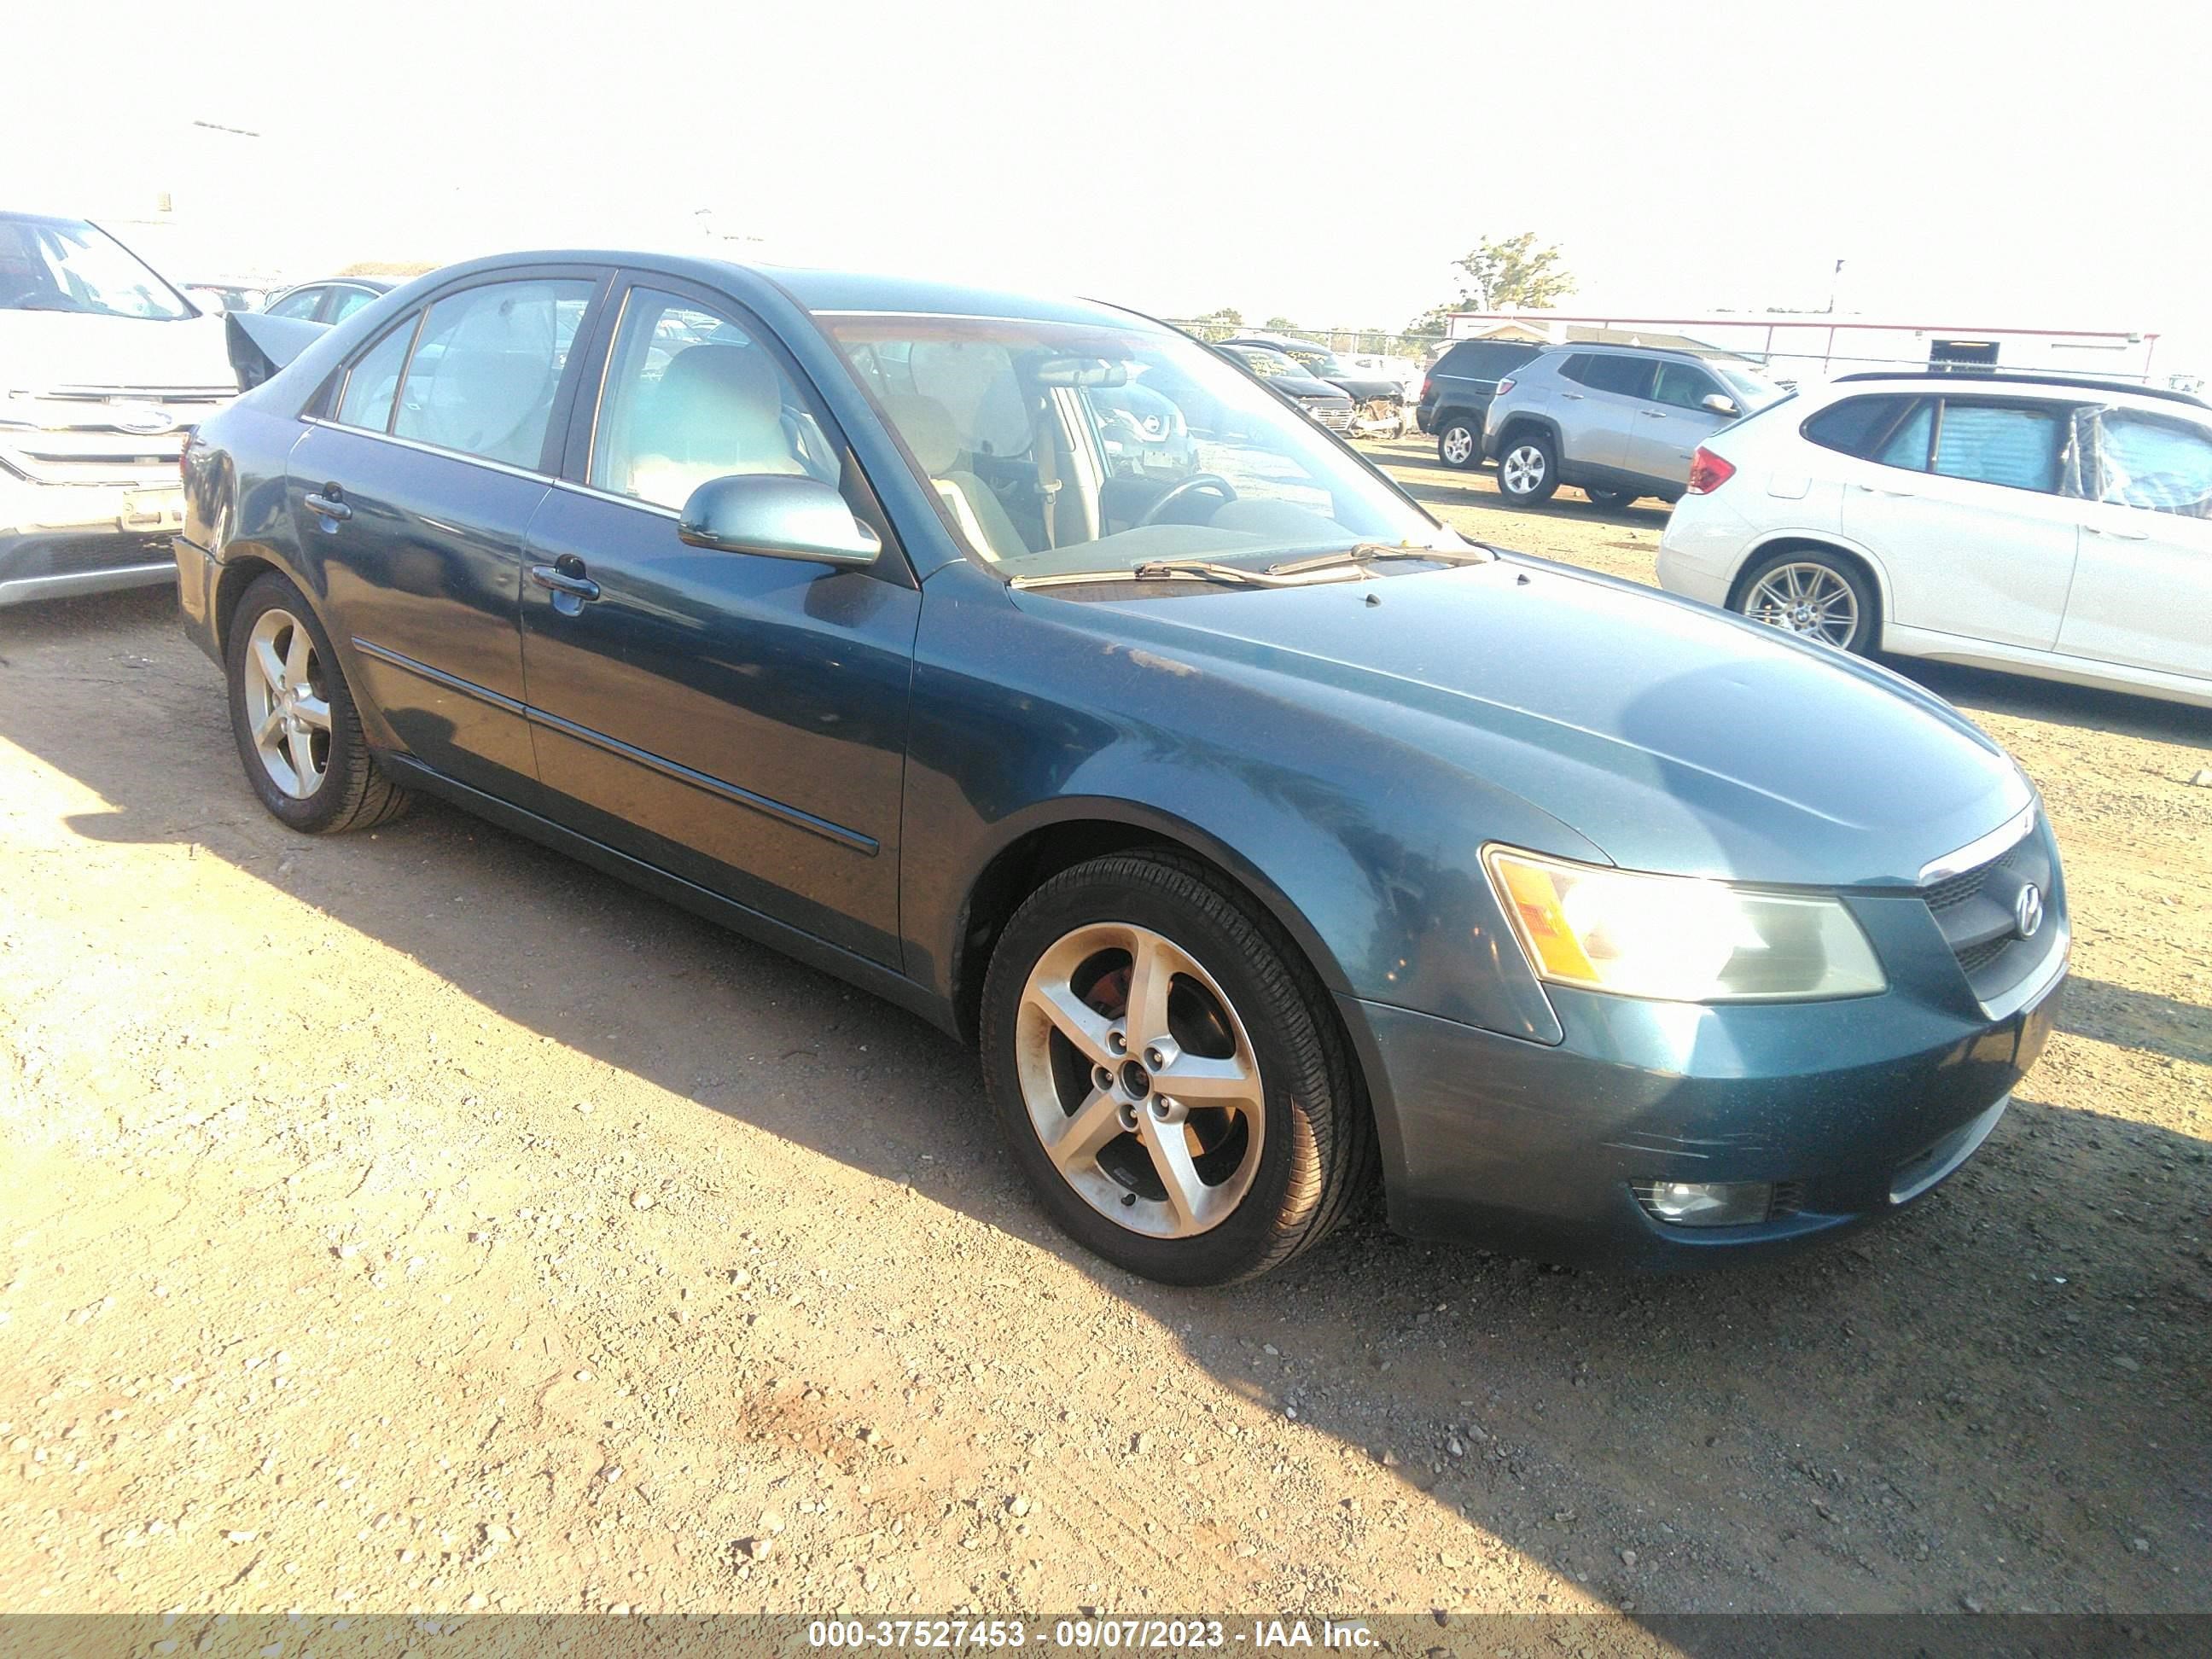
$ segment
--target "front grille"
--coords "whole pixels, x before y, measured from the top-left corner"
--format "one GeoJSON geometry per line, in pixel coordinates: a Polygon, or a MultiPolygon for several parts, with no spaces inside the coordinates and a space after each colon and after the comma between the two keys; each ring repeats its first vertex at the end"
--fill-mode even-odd
{"type": "Polygon", "coordinates": [[[2056,862],[2047,826],[2039,813],[2026,836],[2004,852],[1969,870],[1927,885],[1920,894],[1976,994],[1986,1001],[2021,981],[2042,958],[2051,938],[2048,922],[2026,940],[2017,936],[2014,903],[2023,885],[2033,884],[2044,896],[2046,910],[2052,902],[2056,862]]]}
{"type": "Polygon", "coordinates": [[[0,581],[82,574],[124,569],[158,563],[173,557],[168,538],[149,538],[119,535],[56,537],[39,541],[0,563],[0,581]]]}
{"type": "Polygon", "coordinates": [[[1331,430],[1341,432],[1348,428],[1353,417],[1352,408],[1348,400],[1341,404],[1319,404],[1310,406],[1310,411],[1317,422],[1331,430]]]}

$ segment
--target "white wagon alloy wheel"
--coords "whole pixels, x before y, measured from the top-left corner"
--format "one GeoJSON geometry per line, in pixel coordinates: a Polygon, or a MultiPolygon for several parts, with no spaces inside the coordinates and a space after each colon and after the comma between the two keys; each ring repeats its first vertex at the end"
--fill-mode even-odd
{"type": "Polygon", "coordinates": [[[1548,467],[1548,459],[1543,450],[1532,444],[1523,443],[1510,447],[1500,463],[1500,481],[1505,491],[1513,495],[1528,495],[1541,489],[1548,467]]]}
{"type": "Polygon", "coordinates": [[[1018,1079],[1032,1127],[1054,1168],[1085,1204],[1121,1228],[1154,1238],[1184,1238],[1209,1231],[1234,1214],[1260,1166],[1265,1136],[1267,1095],[1252,1040],[1229,996],[1200,962],[1168,936],[1131,922],[1085,924],[1065,934],[1036,961],[1021,993],[1014,1034],[1018,1079]]]}
{"type": "Polygon", "coordinates": [[[1841,648],[1847,648],[1860,628],[1860,607],[1852,586],[1832,569],[1818,562],[1792,562],[1778,566],[1760,577],[1746,594],[1741,611],[1747,617],[1841,648]]]}
{"type": "Polygon", "coordinates": [[[271,608],[256,620],[247,641],[242,687],[253,748],[270,781],[293,799],[307,800],[320,789],[329,772],[331,738],[331,711],[324,682],[324,668],[309,629],[286,609],[271,608]]]}

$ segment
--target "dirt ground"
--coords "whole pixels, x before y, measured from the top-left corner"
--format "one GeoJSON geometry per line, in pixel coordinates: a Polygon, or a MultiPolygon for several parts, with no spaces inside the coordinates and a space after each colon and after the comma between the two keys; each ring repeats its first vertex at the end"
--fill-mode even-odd
{"type": "MultiPolygon", "coordinates": [[[[2017,753],[2045,793],[2066,855],[2078,940],[2063,1030],[1985,1151],[1950,1185],[1893,1224],[1784,1263],[1689,1279],[1577,1272],[1395,1238],[1370,1217],[1271,1279],[1224,1293],[1172,1292],[1110,1272],[1049,1231],[1001,1152],[969,1055],[908,1017],[501,831],[434,805],[374,835],[310,842],[269,820],[240,779],[216,671],[180,637],[166,592],[0,611],[0,1609],[1070,1611],[2212,1610],[2212,715],[2117,696],[1916,666],[2017,753]]],[[[1487,481],[1438,471],[1415,440],[1378,448],[1420,496],[1477,536],[1649,580],[1662,510],[1506,512],[1487,481]]]]}

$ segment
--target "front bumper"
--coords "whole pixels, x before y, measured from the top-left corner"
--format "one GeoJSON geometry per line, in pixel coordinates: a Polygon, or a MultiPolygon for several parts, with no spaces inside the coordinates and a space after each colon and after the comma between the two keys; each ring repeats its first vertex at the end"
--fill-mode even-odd
{"type": "Polygon", "coordinates": [[[0,606],[40,599],[164,583],[175,573],[166,541],[182,525],[182,495],[172,473],[167,478],[131,484],[61,485],[0,477],[0,606]]]}
{"type": "Polygon", "coordinates": [[[1659,1267],[1778,1250],[1892,1213],[1938,1184],[1978,1148],[2049,1036],[2067,964],[2063,928],[2047,959],[2001,1012],[1962,999],[1926,1000],[1900,987],[1878,996],[1832,1003],[1697,1005],[1654,1003],[1547,987],[1565,1035],[1557,1047],[1522,1041],[1394,1006],[1343,999],[1376,1112],[1392,1225],[1412,1236],[1471,1241],[1557,1261],[1607,1261],[1659,1267]],[[1635,1185],[1651,1182],[1772,1182],[1787,1199],[1766,1221],[1698,1229],[1659,1222],[1636,1199],[1635,1185]]]}

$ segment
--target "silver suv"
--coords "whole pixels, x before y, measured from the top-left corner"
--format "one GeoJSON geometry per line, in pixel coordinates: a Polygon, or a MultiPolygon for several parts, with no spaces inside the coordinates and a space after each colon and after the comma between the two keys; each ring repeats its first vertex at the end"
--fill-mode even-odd
{"type": "Polygon", "coordinates": [[[1644,348],[1577,345],[1548,348],[1500,382],[1488,414],[1483,451],[1498,462],[1499,490],[1510,500],[1528,504],[1547,500],[1562,483],[1579,487],[1600,507],[1619,507],[1647,495],[1674,501],[1686,491],[1692,454],[1711,433],[1787,395],[1744,360],[1644,348]]]}

